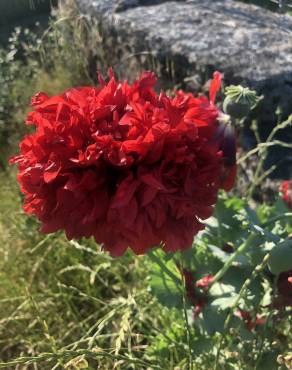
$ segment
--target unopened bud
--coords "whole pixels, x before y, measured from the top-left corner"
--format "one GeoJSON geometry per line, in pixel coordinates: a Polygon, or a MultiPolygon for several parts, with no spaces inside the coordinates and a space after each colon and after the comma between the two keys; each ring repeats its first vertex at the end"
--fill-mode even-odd
{"type": "Polygon", "coordinates": [[[250,89],[246,87],[242,87],[241,85],[236,86],[232,85],[227,87],[225,91],[226,96],[223,103],[223,108],[224,112],[232,117],[237,119],[241,119],[247,116],[252,109],[256,106],[260,98],[257,95],[256,91],[250,89]]]}

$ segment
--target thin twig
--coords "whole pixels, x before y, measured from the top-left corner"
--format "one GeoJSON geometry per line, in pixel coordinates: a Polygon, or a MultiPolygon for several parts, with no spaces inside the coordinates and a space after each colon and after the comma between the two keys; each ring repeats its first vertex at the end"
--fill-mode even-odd
{"type": "Polygon", "coordinates": [[[186,331],[187,341],[188,345],[189,357],[189,365],[188,369],[191,370],[193,370],[192,349],[191,342],[191,332],[188,319],[186,301],[186,285],[184,276],[182,270],[183,272],[183,258],[181,254],[181,275],[183,287],[183,295],[182,293],[183,305],[184,316],[186,331]]]}

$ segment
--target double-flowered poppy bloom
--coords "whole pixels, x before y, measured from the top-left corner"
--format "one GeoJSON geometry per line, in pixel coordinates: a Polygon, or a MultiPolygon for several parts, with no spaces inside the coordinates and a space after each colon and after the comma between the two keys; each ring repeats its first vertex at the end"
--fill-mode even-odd
{"type": "Polygon", "coordinates": [[[235,151],[234,136],[229,127],[218,123],[219,112],[214,103],[216,94],[220,87],[221,75],[216,71],[210,90],[210,100],[203,96],[196,97],[178,90],[172,98],[163,93],[158,94],[153,90],[157,79],[152,72],[145,72],[132,84],[115,80],[112,71],[107,84],[100,76],[100,86],[72,88],[59,95],[50,97],[41,92],[32,98],[33,111],[28,114],[26,124],[35,126],[35,132],[25,137],[20,144],[20,153],[10,161],[18,164],[18,180],[25,198],[24,203],[25,212],[36,216],[41,222],[41,231],[48,234],[63,229],[68,238],[92,237],[114,256],[122,255],[129,246],[136,254],[145,253],[150,247],[161,246],[166,251],[184,250],[192,245],[194,235],[204,227],[202,221],[211,216],[219,188],[230,189],[233,185],[235,173],[235,151]]]}

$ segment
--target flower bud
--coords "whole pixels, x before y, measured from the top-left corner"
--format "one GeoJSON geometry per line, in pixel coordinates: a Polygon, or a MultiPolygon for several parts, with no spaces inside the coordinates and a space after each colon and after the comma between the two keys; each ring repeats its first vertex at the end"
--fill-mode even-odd
{"type": "Polygon", "coordinates": [[[250,111],[255,107],[259,100],[259,98],[254,90],[249,90],[251,89],[243,87],[240,85],[236,86],[230,85],[232,86],[227,87],[225,91],[226,96],[223,103],[223,111],[232,117],[237,119],[241,119],[247,116],[250,111]]]}

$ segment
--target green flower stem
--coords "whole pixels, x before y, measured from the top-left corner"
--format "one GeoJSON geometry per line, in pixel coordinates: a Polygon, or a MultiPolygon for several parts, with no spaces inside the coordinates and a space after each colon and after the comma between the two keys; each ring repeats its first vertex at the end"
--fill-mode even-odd
{"type": "Polygon", "coordinates": [[[276,170],[278,166],[282,161],[278,161],[276,164],[272,165],[269,169],[262,173],[262,175],[257,178],[257,180],[254,184],[254,186],[257,186],[261,184],[270,174],[276,170]]]}
{"type": "Polygon", "coordinates": [[[224,324],[225,331],[226,330],[227,330],[232,317],[232,315],[235,309],[238,305],[244,294],[246,290],[251,283],[254,278],[261,272],[262,272],[268,262],[268,261],[270,257],[270,253],[267,253],[260,264],[256,266],[256,267],[252,272],[250,277],[246,279],[240,290],[237,298],[232,305],[229,313],[224,324]]]}
{"type": "MultiPolygon", "coordinates": [[[[265,322],[263,330],[263,336],[259,338],[261,340],[260,345],[260,347],[258,351],[258,354],[254,370],[256,370],[258,369],[263,356],[264,350],[264,343],[265,339],[267,336],[267,331],[268,325],[274,313],[274,311],[275,310],[271,309],[265,322]]],[[[274,276],[273,286],[272,301],[274,300],[276,295],[277,295],[278,290],[277,286],[279,275],[279,274],[274,276]]]]}
{"type": "Polygon", "coordinates": [[[277,132],[282,129],[284,129],[290,125],[291,125],[292,121],[292,115],[290,115],[286,120],[278,124],[273,128],[266,141],[267,142],[273,141],[272,140],[277,132]]]}
{"type": "Polygon", "coordinates": [[[279,146],[287,148],[292,148],[292,144],[278,140],[273,140],[272,142],[268,142],[260,143],[254,148],[249,151],[244,155],[237,159],[237,164],[240,165],[244,162],[251,156],[262,150],[266,149],[269,147],[275,146],[279,146]]]}
{"type": "MultiPolygon", "coordinates": [[[[183,307],[185,323],[187,340],[188,344],[189,360],[188,368],[189,370],[193,370],[193,358],[192,354],[191,337],[191,331],[188,319],[187,310],[187,305],[186,288],[186,284],[184,276],[182,272],[181,271],[181,276],[183,288],[183,296],[182,294],[183,302],[183,307]]],[[[181,266],[183,269],[183,256],[181,252],[181,266]]]]}
{"type": "Polygon", "coordinates": [[[268,145],[269,147],[269,144],[273,139],[275,135],[278,131],[287,127],[291,125],[292,121],[292,115],[290,115],[287,120],[281,123],[278,123],[273,129],[269,135],[265,143],[266,144],[260,152],[261,156],[258,163],[254,176],[253,180],[248,192],[248,198],[250,199],[252,196],[256,187],[258,184],[258,180],[261,174],[262,168],[268,153],[267,148],[268,145]]]}
{"type": "Polygon", "coordinates": [[[169,269],[168,268],[155,253],[156,252],[152,250],[147,253],[147,254],[152,261],[159,265],[160,268],[179,286],[180,286],[180,279],[169,269]]]}
{"type": "Polygon", "coordinates": [[[254,119],[251,124],[251,128],[253,131],[255,135],[256,141],[257,139],[257,144],[260,144],[262,140],[261,140],[258,127],[257,120],[254,119]]]}
{"type": "Polygon", "coordinates": [[[245,252],[257,236],[255,233],[251,233],[247,239],[230,257],[219,271],[215,274],[214,278],[209,286],[209,288],[215,283],[219,281],[225,274],[239,255],[245,252]]]}
{"type": "Polygon", "coordinates": [[[262,227],[265,227],[276,222],[276,221],[288,218],[288,219],[291,218],[291,223],[292,221],[292,212],[288,212],[286,213],[285,213],[278,215],[274,217],[273,217],[266,222],[262,224],[262,227]]]}
{"type": "Polygon", "coordinates": [[[217,208],[215,206],[215,210],[214,215],[217,220],[218,224],[217,231],[217,235],[219,243],[219,245],[223,245],[222,230],[222,225],[220,216],[219,216],[217,208]]]}
{"type": "Polygon", "coordinates": [[[160,257],[155,254],[155,251],[151,250],[153,251],[148,252],[148,256],[154,263],[158,264],[162,271],[164,271],[174,282],[182,294],[182,298],[184,318],[185,323],[186,335],[188,346],[188,370],[193,370],[193,358],[191,342],[191,331],[188,319],[187,308],[187,301],[186,292],[185,279],[182,271],[183,267],[183,257],[182,253],[180,254],[181,260],[176,262],[179,267],[181,278],[180,280],[166,265],[160,257]]]}
{"type": "MultiPolygon", "coordinates": [[[[230,310],[224,323],[224,332],[227,333],[229,328],[229,325],[233,316],[235,310],[239,304],[245,293],[247,288],[260,272],[262,272],[268,262],[268,261],[270,257],[270,253],[267,253],[260,264],[256,266],[256,267],[253,271],[250,277],[246,279],[242,286],[236,299],[230,308],[230,310]]],[[[216,356],[215,364],[214,366],[214,370],[218,369],[220,354],[222,348],[223,342],[225,337],[223,335],[220,340],[219,345],[216,356]]]]}

